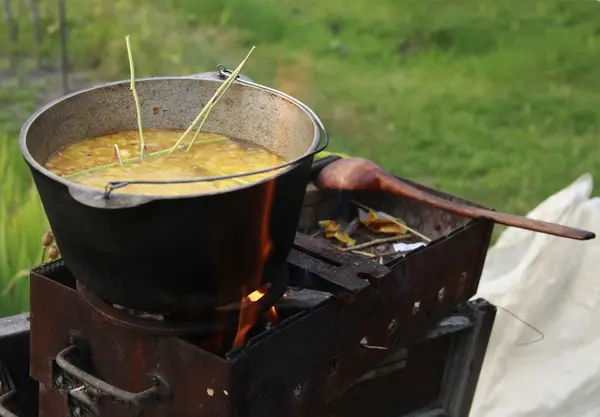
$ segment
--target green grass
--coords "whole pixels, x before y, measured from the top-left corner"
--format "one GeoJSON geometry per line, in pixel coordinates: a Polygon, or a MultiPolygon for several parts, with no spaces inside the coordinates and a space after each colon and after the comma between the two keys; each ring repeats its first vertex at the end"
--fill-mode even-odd
{"type": "Polygon", "coordinates": [[[40,262],[42,248],[41,243],[41,235],[47,228],[47,221],[36,191],[32,185],[27,166],[23,161],[17,146],[18,126],[14,120],[33,110],[36,91],[5,85],[0,91],[0,104],[10,102],[10,108],[0,107],[0,317],[18,313],[27,309],[28,291],[27,269],[40,262]]]}
{"type": "MultiPolygon", "coordinates": [[[[387,170],[501,210],[522,214],[584,172],[600,174],[600,78],[598,70],[600,51],[600,5],[597,1],[437,0],[382,0],[378,1],[304,0],[149,0],[143,3],[126,0],[76,2],[69,0],[70,52],[75,69],[95,70],[99,79],[127,79],[128,69],[124,36],[131,33],[138,76],[190,74],[212,70],[219,61],[233,68],[252,44],[258,46],[243,72],[259,82],[279,88],[308,103],[322,117],[332,136],[331,150],[373,158],[387,170]]],[[[42,52],[45,57],[57,57],[57,30],[52,2],[46,2],[42,12],[46,38],[42,52]]],[[[28,176],[17,163],[13,193],[28,199],[28,176]]],[[[25,32],[18,51],[33,50],[26,10],[19,13],[25,32]]],[[[21,266],[11,266],[9,273],[0,272],[0,286],[21,266]]],[[[37,248],[38,236],[27,252],[30,259],[37,248]]],[[[6,44],[5,33],[0,33],[0,51],[6,44]]]]}
{"type": "MultiPolygon", "coordinates": [[[[596,174],[600,168],[600,149],[598,137],[600,98],[600,77],[596,76],[596,57],[600,55],[600,4],[595,1],[421,1],[342,2],[338,0],[322,1],[226,0],[153,2],[177,13],[182,41],[179,48],[169,48],[181,65],[168,68],[169,73],[184,73],[192,68],[207,69],[199,64],[205,57],[234,66],[250,44],[258,47],[244,71],[258,81],[289,91],[316,109],[332,134],[332,149],[373,158],[388,170],[502,210],[522,213],[587,170],[596,174]],[[190,53],[184,32],[191,34],[213,33],[217,27],[216,47],[198,38],[197,53],[190,53]]],[[[127,63],[121,58],[119,65],[104,63],[124,77],[127,63]]],[[[150,65],[144,66],[152,73],[163,73],[163,64],[150,65]]]]}

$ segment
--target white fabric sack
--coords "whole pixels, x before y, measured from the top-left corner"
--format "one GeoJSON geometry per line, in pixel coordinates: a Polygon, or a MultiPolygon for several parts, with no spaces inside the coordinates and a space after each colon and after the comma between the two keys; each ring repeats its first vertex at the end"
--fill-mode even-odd
{"type": "MultiPolygon", "coordinates": [[[[500,307],[505,308],[544,333],[545,339],[536,343],[526,344],[541,339],[537,333],[499,308],[469,417],[600,417],[600,237],[590,241],[582,242],[512,228],[508,228],[499,238],[488,254],[477,295],[500,307]]],[[[594,183],[591,175],[585,174],[568,187],[549,198],[528,214],[528,217],[554,222],[593,231],[600,236],[600,198],[590,198],[594,183]]]]}

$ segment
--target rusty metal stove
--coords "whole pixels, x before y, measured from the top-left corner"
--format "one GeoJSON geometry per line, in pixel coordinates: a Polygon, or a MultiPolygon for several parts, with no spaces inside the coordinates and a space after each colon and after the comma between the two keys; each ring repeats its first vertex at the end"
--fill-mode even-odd
{"type": "MultiPolygon", "coordinates": [[[[207,334],[221,334],[226,345],[236,325],[230,319],[239,313],[227,315],[227,320],[171,322],[133,316],[98,300],[77,283],[60,261],[35,268],[31,273],[31,326],[30,374],[39,384],[39,417],[128,415],[193,417],[210,416],[252,417],[257,416],[351,416],[351,399],[361,396],[356,387],[373,386],[364,380],[372,369],[393,365],[408,347],[423,339],[435,325],[472,297],[476,291],[493,224],[485,220],[470,221],[429,210],[427,219],[418,225],[436,239],[425,247],[385,265],[331,247],[298,231],[287,265],[288,285],[285,296],[275,304],[283,319],[277,326],[256,325],[243,348],[221,351],[206,351],[207,334]],[[342,400],[345,392],[349,400],[342,400]]],[[[317,212],[340,212],[340,198],[309,190],[300,227],[310,224],[317,212]]],[[[365,194],[360,199],[416,224],[414,211],[424,210],[415,203],[365,194]]],[[[440,342],[433,348],[443,351],[449,347],[440,342]]]]}

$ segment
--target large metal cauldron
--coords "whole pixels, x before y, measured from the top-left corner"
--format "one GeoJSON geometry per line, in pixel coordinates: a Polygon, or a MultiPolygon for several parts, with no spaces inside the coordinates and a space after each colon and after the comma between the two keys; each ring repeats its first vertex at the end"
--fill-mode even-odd
{"type": "MultiPolygon", "coordinates": [[[[326,134],[320,121],[308,107],[281,92],[239,78],[214,108],[203,129],[257,143],[294,162],[271,179],[222,192],[172,197],[168,196],[128,195],[125,187],[110,194],[63,179],[41,166],[49,156],[69,143],[88,137],[137,128],[134,102],[127,82],[110,83],[74,93],[49,104],[34,114],[23,126],[20,137],[21,152],[29,165],[42,202],[66,265],[87,290],[112,303],[138,310],[159,313],[199,313],[233,301],[267,283],[275,284],[284,275],[279,273],[292,246],[314,153],[326,146],[326,134]],[[272,245],[266,264],[262,269],[260,235],[266,229],[272,245]],[[273,192],[272,200],[268,198],[270,185],[273,192]]],[[[227,75],[221,71],[186,77],[163,77],[137,80],[136,85],[141,103],[144,128],[187,128],[227,75]]]]}

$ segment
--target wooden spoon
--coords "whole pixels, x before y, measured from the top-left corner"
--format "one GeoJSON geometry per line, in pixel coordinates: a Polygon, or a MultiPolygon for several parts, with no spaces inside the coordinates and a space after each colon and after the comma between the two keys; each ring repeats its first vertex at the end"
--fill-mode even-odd
{"type": "Polygon", "coordinates": [[[500,224],[544,233],[577,240],[587,240],[595,238],[595,234],[589,231],[569,227],[516,215],[498,212],[461,203],[438,197],[417,188],[387,173],[383,169],[373,162],[362,158],[342,158],[328,164],[316,175],[315,184],[318,188],[352,191],[383,191],[402,196],[469,218],[486,218],[500,224]]]}

